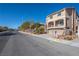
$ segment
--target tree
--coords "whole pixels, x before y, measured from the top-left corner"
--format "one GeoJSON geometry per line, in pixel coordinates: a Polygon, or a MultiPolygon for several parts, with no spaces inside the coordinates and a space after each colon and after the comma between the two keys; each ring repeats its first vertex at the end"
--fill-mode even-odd
{"type": "Polygon", "coordinates": [[[43,24],[39,23],[35,23],[36,28],[40,28],[38,27],[43,26],[43,24]]]}
{"type": "Polygon", "coordinates": [[[40,34],[44,33],[44,25],[45,24],[35,23],[35,32],[33,33],[40,34]]]}
{"type": "Polygon", "coordinates": [[[30,22],[24,22],[20,27],[19,26],[20,30],[26,31],[25,30],[30,28],[30,22]]]}
{"type": "Polygon", "coordinates": [[[30,24],[30,29],[35,29],[35,24],[33,23],[34,24],[30,24]]]}
{"type": "Polygon", "coordinates": [[[46,31],[45,30],[44,26],[40,26],[39,29],[39,33],[42,34],[46,31]]]}
{"type": "Polygon", "coordinates": [[[42,33],[40,34],[44,33],[44,24],[31,22],[24,22],[19,28],[19,30],[25,31],[26,30],[30,32],[38,34],[42,33]],[[29,30],[27,30],[27,29],[28,29],[29,30]]]}

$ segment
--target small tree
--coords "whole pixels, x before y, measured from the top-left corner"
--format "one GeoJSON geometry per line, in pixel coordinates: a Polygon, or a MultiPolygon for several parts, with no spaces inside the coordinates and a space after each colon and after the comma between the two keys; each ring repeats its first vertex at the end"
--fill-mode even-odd
{"type": "Polygon", "coordinates": [[[44,26],[40,26],[39,28],[40,34],[43,34],[45,31],[44,26]]]}
{"type": "Polygon", "coordinates": [[[20,30],[26,31],[25,30],[30,28],[30,22],[24,22],[20,27],[19,26],[20,30]]]}
{"type": "Polygon", "coordinates": [[[35,28],[35,24],[34,23],[30,25],[30,29],[34,29],[35,28]]]}

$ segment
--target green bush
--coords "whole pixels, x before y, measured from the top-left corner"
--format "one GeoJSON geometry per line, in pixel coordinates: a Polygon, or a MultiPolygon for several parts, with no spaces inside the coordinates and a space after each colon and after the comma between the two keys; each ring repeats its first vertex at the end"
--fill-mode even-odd
{"type": "Polygon", "coordinates": [[[30,28],[30,23],[28,22],[24,22],[19,28],[19,30],[25,31],[26,29],[30,28]]]}
{"type": "Polygon", "coordinates": [[[30,32],[32,32],[36,34],[40,34],[44,33],[44,24],[42,24],[37,22],[37,23],[25,22],[19,27],[19,30],[23,31],[30,30],[30,32]]]}
{"type": "Polygon", "coordinates": [[[44,28],[44,26],[40,26],[38,29],[37,27],[34,33],[37,34],[41,34],[45,33],[44,28]]]}
{"type": "Polygon", "coordinates": [[[64,38],[64,39],[69,40],[73,40],[72,35],[66,35],[64,38]]]}
{"type": "Polygon", "coordinates": [[[44,29],[45,31],[44,26],[40,26],[42,27],[39,27],[39,33],[42,34],[45,32],[44,29]]]}

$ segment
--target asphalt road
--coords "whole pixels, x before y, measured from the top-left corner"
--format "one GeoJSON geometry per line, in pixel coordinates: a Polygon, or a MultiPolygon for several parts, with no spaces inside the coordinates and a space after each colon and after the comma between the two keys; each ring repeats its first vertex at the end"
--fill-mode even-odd
{"type": "Polygon", "coordinates": [[[58,43],[51,41],[49,41],[45,39],[32,36],[23,34],[21,33],[16,32],[16,34],[4,35],[0,36],[0,55],[3,56],[79,56],[79,48],[66,45],[58,43]]]}

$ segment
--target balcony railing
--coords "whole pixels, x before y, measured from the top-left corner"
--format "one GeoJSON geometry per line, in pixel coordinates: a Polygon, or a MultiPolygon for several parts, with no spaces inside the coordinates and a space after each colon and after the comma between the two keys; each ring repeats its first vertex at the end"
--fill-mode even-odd
{"type": "Polygon", "coordinates": [[[59,24],[54,27],[60,27],[64,25],[65,24],[59,24]]]}

